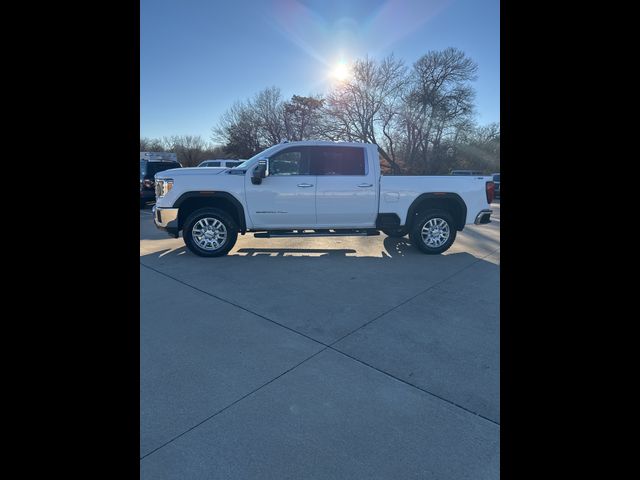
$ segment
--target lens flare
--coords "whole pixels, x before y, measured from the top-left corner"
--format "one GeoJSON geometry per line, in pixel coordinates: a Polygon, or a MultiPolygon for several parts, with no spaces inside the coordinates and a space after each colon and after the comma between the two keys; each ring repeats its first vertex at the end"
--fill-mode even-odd
{"type": "Polygon", "coordinates": [[[345,81],[349,79],[351,75],[351,71],[349,65],[345,62],[340,62],[334,66],[331,72],[331,77],[336,80],[341,81],[345,81]]]}
{"type": "Polygon", "coordinates": [[[288,41],[313,60],[314,66],[311,62],[308,68],[317,69],[316,82],[308,85],[309,90],[323,89],[332,83],[346,81],[352,76],[347,65],[335,64],[331,60],[340,51],[349,52],[345,56],[350,59],[359,58],[369,55],[375,58],[392,52],[395,45],[431,21],[453,1],[451,0],[351,0],[347,2],[343,0],[269,0],[264,11],[268,24],[288,41]]]}

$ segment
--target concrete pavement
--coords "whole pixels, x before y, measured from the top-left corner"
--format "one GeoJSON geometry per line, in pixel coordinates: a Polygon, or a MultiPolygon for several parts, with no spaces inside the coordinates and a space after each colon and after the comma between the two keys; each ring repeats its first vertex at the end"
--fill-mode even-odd
{"type": "Polygon", "coordinates": [[[427,256],[412,248],[407,238],[370,237],[255,239],[251,233],[241,237],[229,256],[215,259],[198,258],[185,249],[182,239],[172,239],[153,227],[149,209],[141,212],[141,478],[474,478],[499,478],[499,204],[494,204],[493,224],[466,227],[449,251],[440,256],[427,256]]]}

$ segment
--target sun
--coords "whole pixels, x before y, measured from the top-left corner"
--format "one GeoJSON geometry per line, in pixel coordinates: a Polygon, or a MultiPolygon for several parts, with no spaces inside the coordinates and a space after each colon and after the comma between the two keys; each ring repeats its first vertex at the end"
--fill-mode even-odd
{"type": "Polygon", "coordinates": [[[334,66],[331,72],[331,77],[339,81],[345,81],[351,77],[351,71],[349,65],[345,62],[342,61],[334,66]]]}

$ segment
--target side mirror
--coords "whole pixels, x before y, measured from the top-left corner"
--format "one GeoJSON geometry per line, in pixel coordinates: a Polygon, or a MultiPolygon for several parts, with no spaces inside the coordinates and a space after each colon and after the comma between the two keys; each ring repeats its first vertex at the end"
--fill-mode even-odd
{"type": "Polygon", "coordinates": [[[251,180],[254,185],[258,185],[262,183],[262,179],[267,177],[269,174],[269,164],[268,159],[259,159],[257,165],[253,171],[252,175],[251,180]]]}

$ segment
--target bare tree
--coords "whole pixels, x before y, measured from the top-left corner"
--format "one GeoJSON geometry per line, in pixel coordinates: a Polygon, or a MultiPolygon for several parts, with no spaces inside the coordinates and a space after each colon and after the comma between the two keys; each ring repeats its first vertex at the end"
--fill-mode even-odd
{"type": "Polygon", "coordinates": [[[292,99],[284,104],[284,121],[287,139],[292,140],[301,140],[310,139],[318,135],[318,132],[324,99],[317,97],[308,97],[293,95],[292,99]]]}
{"type": "Polygon", "coordinates": [[[474,92],[469,83],[476,79],[477,64],[461,51],[454,48],[448,48],[442,51],[430,51],[415,62],[411,78],[411,89],[406,99],[419,117],[413,119],[416,128],[415,145],[412,145],[412,154],[408,160],[415,165],[417,152],[421,161],[420,169],[425,173],[429,173],[429,159],[439,148],[443,133],[447,127],[458,122],[461,117],[470,116],[473,108],[474,92]]]}
{"type": "Polygon", "coordinates": [[[500,138],[500,124],[496,122],[477,128],[474,132],[474,141],[481,143],[488,143],[497,141],[498,145],[500,138]]]}
{"type": "Polygon", "coordinates": [[[232,107],[223,114],[217,127],[213,127],[213,140],[221,143],[225,145],[225,152],[239,158],[249,158],[263,149],[260,139],[260,121],[250,102],[235,102],[232,107]]]}
{"type": "Polygon", "coordinates": [[[201,136],[191,135],[173,135],[175,136],[165,137],[163,139],[166,146],[166,150],[177,154],[178,161],[185,167],[190,167],[197,166],[204,158],[205,154],[204,152],[207,146],[201,136]]]}
{"type": "Polygon", "coordinates": [[[141,137],[140,140],[140,151],[142,152],[146,151],[153,152],[164,151],[164,145],[160,139],[141,137]]]}
{"type": "Polygon", "coordinates": [[[390,164],[392,169],[397,169],[397,161],[384,147],[393,148],[390,126],[395,119],[404,88],[407,83],[406,68],[403,62],[391,55],[380,61],[367,58],[355,62],[352,69],[352,78],[337,86],[328,96],[326,113],[329,121],[333,121],[339,130],[330,133],[336,139],[377,143],[381,157],[390,164]],[[378,141],[381,134],[386,137],[385,143],[378,141]]]}
{"type": "Polygon", "coordinates": [[[500,171],[500,127],[499,123],[492,123],[487,125],[479,127],[475,127],[464,133],[464,140],[455,145],[455,153],[452,163],[452,168],[471,169],[483,170],[487,173],[500,171]]]}
{"type": "Polygon", "coordinates": [[[224,146],[210,144],[203,152],[203,160],[212,159],[235,158],[235,157],[224,151],[224,146]]]}
{"type": "Polygon", "coordinates": [[[256,95],[249,106],[254,112],[258,122],[259,130],[260,143],[266,146],[274,145],[283,141],[285,134],[284,107],[279,88],[273,86],[263,90],[256,95]]]}
{"type": "Polygon", "coordinates": [[[475,96],[471,83],[476,78],[477,64],[460,51],[452,47],[444,50],[427,52],[408,70],[402,61],[391,55],[381,60],[367,58],[354,61],[351,78],[336,85],[326,96],[294,96],[284,103],[277,87],[266,88],[246,102],[236,102],[222,117],[213,131],[213,138],[224,145],[225,155],[246,158],[286,138],[291,140],[320,139],[367,142],[377,144],[381,159],[381,167],[385,173],[433,174],[446,172],[458,165],[473,165],[484,168],[499,168],[499,124],[476,128],[473,121],[475,96]]]}
{"type": "Polygon", "coordinates": [[[225,145],[225,153],[240,158],[247,158],[267,147],[281,142],[285,137],[286,130],[284,116],[285,103],[281,99],[280,89],[274,86],[261,90],[250,100],[243,102],[237,102],[223,114],[218,125],[213,130],[212,139],[225,145]]]}

